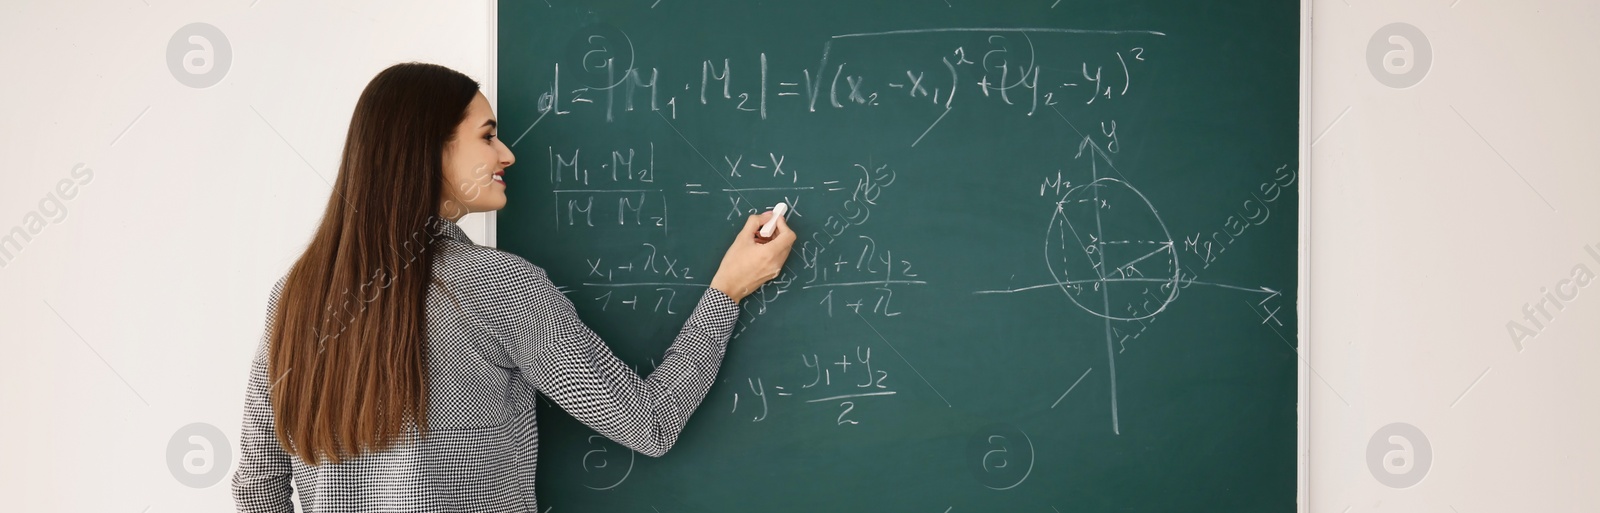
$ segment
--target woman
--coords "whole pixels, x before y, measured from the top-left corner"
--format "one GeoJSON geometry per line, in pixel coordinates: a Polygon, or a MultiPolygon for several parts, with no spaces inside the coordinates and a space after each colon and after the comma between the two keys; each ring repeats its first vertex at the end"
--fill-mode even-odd
{"type": "Polygon", "coordinates": [[[748,218],[687,322],[647,379],[634,374],[577,316],[573,306],[542,269],[517,256],[473,244],[454,222],[467,213],[501,209],[506,203],[502,176],[515,157],[496,136],[497,122],[477,83],[459,72],[432,64],[404,63],[383,70],[365,88],[354,111],[337,180],[321,222],[308,247],[272,291],[265,335],[252,363],[241,440],[241,460],[232,482],[239,511],[291,511],[291,479],[305,511],[538,511],[533,494],[537,455],[536,395],[540,393],[601,434],[649,456],[666,454],[714,381],[742,298],[778,274],[795,238],[780,215],[772,238],[755,237],[772,212],[748,218]]]}

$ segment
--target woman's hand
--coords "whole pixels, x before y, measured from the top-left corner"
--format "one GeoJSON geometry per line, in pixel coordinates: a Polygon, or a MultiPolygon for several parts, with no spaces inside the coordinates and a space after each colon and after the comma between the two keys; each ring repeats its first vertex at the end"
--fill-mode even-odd
{"type": "Polygon", "coordinates": [[[773,215],[772,210],[761,214],[749,216],[745,225],[729,248],[711,282],[710,286],[726,294],[736,303],[770,280],[778,276],[797,236],[787,227],[784,217],[778,217],[773,235],[769,238],[759,238],[759,230],[773,215]]]}

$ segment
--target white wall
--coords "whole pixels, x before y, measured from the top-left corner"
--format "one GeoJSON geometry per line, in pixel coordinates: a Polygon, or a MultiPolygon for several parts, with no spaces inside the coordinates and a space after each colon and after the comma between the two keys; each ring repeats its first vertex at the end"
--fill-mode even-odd
{"type": "Polygon", "coordinates": [[[1600,283],[1583,289],[1519,352],[1505,325],[1523,319],[1521,308],[1570,277],[1576,264],[1600,274],[1600,259],[1585,253],[1584,245],[1600,248],[1600,181],[1594,154],[1600,135],[1600,102],[1595,93],[1600,46],[1592,31],[1600,22],[1600,3],[1587,0],[1431,0],[1427,1],[1317,0],[1313,9],[1310,135],[1316,139],[1308,181],[1312,190],[1311,364],[1320,376],[1311,378],[1311,503],[1318,512],[1396,511],[1454,513],[1600,510],[1600,437],[1600,374],[1591,371],[1600,356],[1600,283]],[[1381,28],[1397,21],[1416,27],[1431,46],[1431,65],[1414,86],[1400,90],[1381,83],[1370,67],[1366,48],[1381,28]],[[1368,469],[1369,440],[1391,422],[1413,425],[1431,445],[1431,466],[1398,472],[1423,478],[1408,489],[1385,486],[1391,471],[1368,469]]]}
{"type": "MultiPolygon", "coordinates": [[[[192,422],[211,424],[228,438],[234,454],[247,360],[262,330],[266,290],[302,247],[326,197],[355,99],[371,76],[396,61],[423,60],[450,66],[491,84],[491,2],[189,2],[118,0],[75,6],[41,2],[0,4],[0,66],[7,70],[0,101],[0,230],[9,231],[34,211],[52,219],[0,273],[0,473],[0,492],[12,510],[215,511],[231,509],[225,469],[215,485],[193,489],[168,470],[169,440],[192,422]],[[216,26],[231,44],[231,67],[215,86],[199,89],[179,83],[165,61],[169,39],[192,21],[216,26]],[[44,199],[80,162],[94,171],[59,213],[44,199]]],[[[1591,97],[1600,42],[1584,35],[1600,21],[1600,4],[1585,1],[1321,0],[1312,8],[1310,137],[1317,141],[1303,174],[1311,189],[1310,396],[1310,511],[1333,513],[1388,510],[1452,513],[1595,510],[1600,474],[1590,462],[1600,455],[1595,408],[1600,378],[1584,371],[1600,354],[1600,286],[1582,289],[1519,353],[1505,326],[1582,264],[1600,272],[1584,245],[1600,246],[1600,176],[1588,154],[1600,138],[1600,102],[1591,97]],[[1382,84],[1368,64],[1368,40],[1393,21],[1414,25],[1431,45],[1431,64],[1420,83],[1402,90],[1382,84]],[[1413,487],[1391,488],[1397,477],[1368,468],[1369,440],[1391,422],[1413,425],[1430,444],[1431,463],[1413,487]]],[[[483,218],[465,222],[474,237],[487,241],[483,218]]]]}
{"type": "MultiPolygon", "coordinates": [[[[48,225],[0,271],[0,335],[6,350],[0,364],[0,491],[7,511],[232,511],[226,473],[214,487],[195,489],[182,484],[167,468],[168,441],[188,423],[208,422],[227,436],[236,462],[246,371],[263,326],[267,291],[303,247],[327,200],[355,100],[369,79],[391,64],[415,59],[442,64],[489,83],[489,2],[338,2],[121,0],[88,2],[5,2],[0,6],[0,69],[6,70],[0,107],[3,180],[0,190],[0,230],[11,231],[80,161],[94,170],[92,179],[66,204],[66,217],[48,225]],[[176,80],[165,59],[169,38],[193,21],[219,28],[231,46],[231,65],[219,84],[198,90],[176,80]]],[[[474,237],[483,237],[483,219],[462,222],[474,237]]]]}

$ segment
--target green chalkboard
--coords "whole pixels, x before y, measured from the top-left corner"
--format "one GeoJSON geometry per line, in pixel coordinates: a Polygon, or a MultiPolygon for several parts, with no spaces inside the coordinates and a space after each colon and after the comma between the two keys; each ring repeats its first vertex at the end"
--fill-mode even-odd
{"type": "Polygon", "coordinates": [[[498,11],[498,116],[518,161],[507,171],[510,201],[498,218],[498,245],[543,267],[622,359],[647,374],[693,308],[745,214],[787,200],[799,240],[782,276],[746,300],[720,376],[672,451],[659,459],[634,455],[541,400],[540,506],[556,511],[689,512],[722,511],[1291,511],[1296,501],[1299,1],[720,1],[644,0],[616,2],[502,1],[498,11]]]}

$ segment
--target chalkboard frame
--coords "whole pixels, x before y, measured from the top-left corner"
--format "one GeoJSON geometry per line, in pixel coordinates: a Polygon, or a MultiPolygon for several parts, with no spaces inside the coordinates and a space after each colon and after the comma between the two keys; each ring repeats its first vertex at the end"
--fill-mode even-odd
{"type": "MultiPolygon", "coordinates": [[[[1310,333],[1313,282],[1311,273],[1312,183],[1315,174],[1312,167],[1311,86],[1312,0],[1300,0],[1299,57],[1298,175],[1297,264],[1296,308],[1297,312],[1296,341],[1299,355],[1297,367],[1297,443],[1296,510],[1300,513],[1310,512],[1309,486],[1311,413],[1313,406],[1310,384],[1311,368],[1308,357],[1314,348],[1310,333]]],[[[499,0],[488,0],[487,33],[487,76],[482,85],[484,93],[493,109],[498,113],[499,15],[499,0]]],[[[498,212],[485,212],[483,241],[486,246],[498,248],[498,212]]]]}

